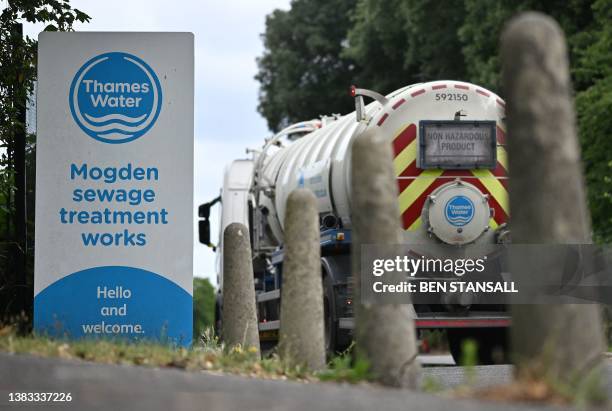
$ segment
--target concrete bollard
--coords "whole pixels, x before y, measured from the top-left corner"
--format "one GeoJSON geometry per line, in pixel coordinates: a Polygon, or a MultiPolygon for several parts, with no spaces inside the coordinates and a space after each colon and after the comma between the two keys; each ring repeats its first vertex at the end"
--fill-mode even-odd
{"type": "Polygon", "coordinates": [[[223,302],[222,335],[224,341],[230,347],[240,345],[245,348],[255,347],[259,351],[260,349],[253,272],[249,234],[248,230],[243,224],[233,223],[225,228],[223,240],[223,302]]]}
{"type": "Polygon", "coordinates": [[[351,188],[353,207],[352,223],[353,227],[352,259],[353,281],[353,291],[356,313],[355,335],[357,355],[367,360],[374,378],[380,383],[390,386],[416,388],[420,367],[416,359],[417,351],[414,321],[415,313],[412,305],[402,304],[391,304],[379,305],[362,303],[360,296],[360,288],[361,244],[386,244],[393,245],[402,243],[400,216],[398,202],[398,192],[393,165],[391,143],[379,135],[375,129],[370,129],[355,139],[352,148],[351,188]]]}
{"type": "Polygon", "coordinates": [[[325,367],[323,295],[321,271],[319,227],[317,201],[311,190],[297,189],[288,196],[285,220],[285,256],[283,266],[283,273],[281,297],[281,320],[279,342],[279,353],[283,361],[292,366],[304,365],[313,370],[319,370],[325,367]]]}
{"type": "MultiPolygon", "coordinates": [[[[554,244],[591,243],[590,225],[580,161],[580,152],[576,136],[575,115],[572,103],[566,44],[562,31],[553,18],[534,12],[523,14],[512,20],[503,32],[501,40],[501,53],[503,69],[503,83],[507,99],[508,146],[510,177],[509,187],[511,215],[512,241],[517,244],[554,244]]],[[[512,348],[518,371],[566,381],[583,378],[599,364],[603,347],[602,325],[598,306],[592,305],[567,305],[516,305],[512,307],[512,348]]]]}

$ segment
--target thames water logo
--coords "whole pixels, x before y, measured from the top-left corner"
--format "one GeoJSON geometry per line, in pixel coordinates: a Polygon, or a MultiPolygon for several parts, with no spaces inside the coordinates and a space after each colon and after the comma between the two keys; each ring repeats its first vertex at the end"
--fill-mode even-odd
{"type": "Polygon", "coordinates": [[[160,113],[162,102],[162,92],[159,80],[149,65],[136,56],[122,52],[111,52],[96,56],[88,61],[78,70],[71,84],[69,100],[71,112],[75,121],[86,134],[99,141],[112,144],[125,143],[141,137],[152,128],[160,113]]]}
{"type": "Polygon", "coordinates": [[[472,220],[474,216],[474,205],[469,198],[461,195],[453,197],[446,203],[445,210],[445,216],[448,222],[454,226],[459,227],[464,226],[472,220]]]}

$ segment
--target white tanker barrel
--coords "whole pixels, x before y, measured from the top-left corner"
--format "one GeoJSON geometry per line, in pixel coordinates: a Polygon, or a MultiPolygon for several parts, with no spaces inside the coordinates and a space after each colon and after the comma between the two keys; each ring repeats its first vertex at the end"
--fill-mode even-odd
{"type": "MultiPolygon", "coordinates": [[[[267,223],[277,243],[282,243],[286,198],[297,187],[311,189],[317,198],[320,216],[332,215],[341,220],[344,228],[350,228],[350,145],[356,134],[368,127],[377,127],[394,145],[401,132],[414,124],[416,135],[415,141],[404,150],[418,157],[419,125],[422,120],[441,121],[460,120],[492,121],[500,127],[505,117],[502,100],[493,93],[472,84],[453,81],[438,81],[413,85],[396,91],[387,96],[388,101],[384,106],[375,101],[365,107],[367,122],[357,122],[355,112],[344,116],[303,137],[265,158],[260,177],[274,188],[273,195],[260,195],[259,206],[267,208],[267,223]]],[[[485,204],[479,213],[487,212],[485,220],[489,218],[489,207],[485,204]]],[[[426,174],[438,178],[433,170],[426,170],[426,174]]]]}

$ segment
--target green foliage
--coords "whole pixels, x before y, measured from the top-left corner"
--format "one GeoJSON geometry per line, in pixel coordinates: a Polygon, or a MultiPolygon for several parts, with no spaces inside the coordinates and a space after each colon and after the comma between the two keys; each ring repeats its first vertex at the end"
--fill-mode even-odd
{"type": "Polygon", "coordinates": [[[193,284],[193,331],[194,341],[201,339],[205,331],[214,325],[215,295],[215,290],[213,286],[207,278],[199,278],[195,277],[193,284]]]}
{"type": "Polygon", "coordinates": [[[601,370],[596,368],[589,371],[586,376],[581,376],[572,380],[570,383],[558,381],[550,378],[549,383],[552,388],[557,394],[566,398],[578,408],[583,409],[595,406],[600,406],[605,405],[608,401],[608,394],[602,383],[605,379],[601,370]]]}
{"type": "Polygon", "coordinates": [[[8,21],[16,22],[19,20],[24,20],[31,23],[50,23],[45,27],[45,31],[71,31],[73,25],[76,21],[83,22],[87,22],[91,19],[88,15],[77,9],[71,7],[68,0],[8,0],[8,6],[2,11],[2,19],[8,21]]]}
{"type": "Polygon", "coordinates": [[[465,385],[469,386],[474,384],[477,376],[475,367],[478,363],[478,343],[471,339],[467,339],[462,342],[462,351],[460,365],[465,368],[465,372],[464,376],[465,380],[465,385]]]}
{"type": "Polygon", "coordinates": [[[357,85],[383,92],[388,92],[413,81],[410,73],[415,70],[413,65],[404,58],[408,34],[404,30],[402,18],[398,11],[401,0],[390,0],[382,2],[374,0],[360,0],[357,5],[353,18],[353,25],[348,35],[349,47],[344,51],[344,55],[351,57],[360,64],[360,69],[357,75],[357,85]],[[389,72],[393,72],[393,76],[389,76],[389,72]]]}
{"type": "Polygon", "coordinates": [[[354,103],[347,97],[355,67],[351,59],[342,57],[341,52],[346,46],[345,41],[350,22],[349,14],[357,0],[294,0],[290,11],[275,10],[266,20],[266,30],[262,37],[266,51],[258,61],[259,71],[256,78],[261,84],[259,105],[258,110],[267,120],[269,128],[277,131],[290,124],[298,121],[316,118],[321,114],[348,112],[354,103]]]}
{"type": "MultiPolygon", "coordinates": [[[[25,20],[32,23],[49,23],[45,30],[58,31],[70,31],[75,21],[88,22],[90,17],[77,9],[72,9],[68,0],[9,0],[8,5],[0,14],[0,138],[4,147],[8,147],[15,133],[15,129],[26,127],[18,121],[17,113],[20,108],[17,102],[21,101],[25,102],[32,95],[36,73],[36,63],[37,41],[28,37],[23,37],[17,28],[17,24],[25,20]]],[[[10,166],[8,162],[11,152],[2,155],[2,166],[10,166]]],[[[3,181],[5,184],[7,179],[5,174],[3,181]]]]}
{"type": "Polygon", "coordinates": [[[448,351],[448,338],[446,330],[442,329],[435,329],[431,330],[421,330],[421,339],[427,342],[430,351],[448,351]]]}
{"type": "Polygon", "coordinates": [[[439,380],[439,379],[433,376],[429,375],[425,375],[421,384],[421,388],[423,392],[434,394],[440,393],[445,389],[439,380]]]}
{"type": "Polygon", "coordinates": [[[465,0],[466,11],[464,22],[458,33],[462,43],[462,49],[467,63],[468,78],[475,83],[496,91],[499,87],[500,67],[498,49],[499,37],[503,28],[503,24],[516,12],[521,11],[517,4],[508,4],[512,2],[474,0],[465,0]]]}
{"type": "Polygon", "coordinates": [[[478,344],[472,339],[467,339],[462,342],[461,366],[468,367],[475,367],[478,363],[478,344]]]}
{"type": "Polygon", "coordinates": [[[590,209],[594,225],[593,229],[595,240],[601,242],[610,242],[612,237],[612,140],[610,132],[612,131],[612,75],[605,79],[601,80],[577,96],[578,121],[582,145],[582,152],[586,173],[590,209]]]}
{"type": "Polygon", "coordinates": [[[516,14],[523,11],[538,11],[548,14],[557,20],[565,32],[569,42],[570,56],[573,60],[575,45],[574,36],[589,27],[593,19],[590,7],[592,0],[511,0],[507,1],[495,0],[465,0],[466,13],[464,17],[464,21],[459,33],[463,46],[463,52],[467,65],[468,77],[470,81],[496,91],[500,92],[500,65],[498,49],[499,39],[506,22],[516,14]]]}
{"type": "Polygon", "coordinates": [[[464,9],[463,0],[449,0],[440,8],[440,3],[429,0],[391,0],[383,2],[375,0],[360,0],[357,5],[353,19],[353,26],[349,33],[349,46],[344,54],[354,58],[360,68],[357,76],[358,82],[364,87],[387,93],[409,84],[436,79],[465,79],[465,65],[457,32],[463,20],[464,9]]]}
{"type": "Polygon", "coordinates": [[[334,357],[331,361],[327,370],[323,371],[318,374],[319,379],[323,381],[330,381],[356,383],[371,379],[370,368],[369,362],[363,358],[358,358],[353,361],[352,356],[348,353],[347,353],[334,357]]]}
{"type": "Polygon", "coordinates": [[[326,369],[318,372],[316,375],[321,381],[330,381],[356,383],[367,381],[372,379],[369,361],[361,356],[355,354],[355,345],[354,342],[339,355],[334,356],[328,364],[326,369]]]}
{"type": "Polygon", "coordinates": [[[0,159],[0,263],[0,317],[17,315],[13,307],[32,308],[28,302],[15,303],[30,293],[18,293],[16,284],[32,287],[34,214],[35,136],[25,134],[25,126],[19,114],[24,112],[30,98],[33,94],[36,74],[37,41],[28,37],[23,37],[20,23],[25,22],[48,24],[45,30],[58,31],[70,31],[75,21],[87,22],[90,18],[85,13],[71,7],[68,0],[9,0],[0,13],[0,146],[3,150],[0,159]],[[30,240],[26,245],[25,254],[29,257],[26,263],[27,278],[16,279],[16,261],[21,253],[18,245],[15,218],[15,178],[16,170],[23,170],[24,165],[14,161],[19,150],[17,141],[26,135],[25,170],[26,178],[26,207],[30,240]]]}
{"type": "Polygon", "coordinates": [[[594,28],[582,37],[590,37],[590,45],[584,48],[578,53],[579,59],[576,65],[575,74],[581,84],[588,87],[577,94],[576,103],[578,118],[578,127],[582,145],[582,153],[587,183],[589,204],[593,222],[594,240],[602,242],[612,242],[612,51],[612,25],[612,0],[597,0],[593,6],[595,17],[594,28]]]}

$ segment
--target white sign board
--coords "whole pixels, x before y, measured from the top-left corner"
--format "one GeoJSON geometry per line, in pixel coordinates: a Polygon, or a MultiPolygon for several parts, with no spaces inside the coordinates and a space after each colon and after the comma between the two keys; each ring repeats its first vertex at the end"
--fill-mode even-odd
{"type": "Polygon", "coordinates": [[[426,168],[461,169],[486,168],[496,168],[496,124],[492,121],[426,121],[420,121],[420,147],[421,153],[419,167],[426,168]]]}
{"type": "Polygon", "coordinates": [[[55,336],[160,339],[186,345],[192,341],[193,213],[193,109],[194,75],[193,35],[189,33],[45,33],[39,35],[37,108],[37,149],[34,325],[37,331],[55,336]]]}

